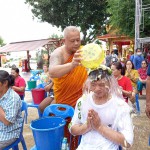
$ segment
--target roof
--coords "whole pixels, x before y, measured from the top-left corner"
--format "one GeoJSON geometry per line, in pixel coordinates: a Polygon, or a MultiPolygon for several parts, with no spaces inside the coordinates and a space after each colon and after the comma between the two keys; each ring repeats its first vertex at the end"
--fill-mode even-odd
{"type": "Polygon", "coordinates": [[[40,39],[40,40],[24,41],[9,43],[9,44],[2,47],[0,47],[0,52],[12,52],[23,51],[27,51],[36,50],[38,48],[50,43],[50,44],[60,41],[57,39],[40,39]]]}
{"type": "Polygon", "coordinates": [[[108,39],[122,38],[126,38],[127,36],[120,35],[110,34],[106,34],[104,35],[96,37],[101,40],[108,39]]]}
{"type": "Polygon", "coordinates": [[[141,43],[149,43],[150,41],[150,37],[146,37],[144,38],[138,38],[137,40],[141,43]]]}
{"type": "Polygon", "coordinates": [[[5,56],[5,54],[0,54],[0,58],[2,56],[5,56]]]}
{"type": "Polygon", "coordinates": [[[96,37],[100,40],[107,41],[108,39],[112,39],[114,44],[118,44],[117,45],[120,43],[122,45],[130,45],[130,43],[131,39],[129,37],[122,35],[110,34],[106,34],[104,35],[96,37]]]}

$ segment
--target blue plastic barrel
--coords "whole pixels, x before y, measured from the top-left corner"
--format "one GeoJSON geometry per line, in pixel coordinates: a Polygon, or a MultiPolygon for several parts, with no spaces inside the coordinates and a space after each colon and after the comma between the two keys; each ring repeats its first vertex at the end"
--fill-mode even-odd
{"type": "Polygon", "coordinates": [[[33,135],[36,147],[37,150],[60,150],[61,148],[62,142],[64,135],[64,127],[66,123],[64,119],[60,117],[45,117],[47,118],[42,118],[35,120],[31,122],[30,127],[32,130],[33,135]]]}

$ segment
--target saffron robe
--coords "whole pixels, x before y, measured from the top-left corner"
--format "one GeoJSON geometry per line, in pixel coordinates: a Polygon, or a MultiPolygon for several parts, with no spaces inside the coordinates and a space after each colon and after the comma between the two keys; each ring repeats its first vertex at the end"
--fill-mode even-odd
{"type": "MultiPolygon", "coordinates": [[[[53,89],[54,91],[54,95],[56,102],[56,103],[63,104],[67,104],[75,108],[76,102],[82,95],[82,89],[83,85],[87,78],[87,71],[85,67],[81,66],[77,66],[67,74],[59,78],[55,78],[53,79],[54,85],[53,89]]],[[[71,55],[66,63],[68,63],[72,61],[73,57],[73,54],[72,57],[71,55]]]]}

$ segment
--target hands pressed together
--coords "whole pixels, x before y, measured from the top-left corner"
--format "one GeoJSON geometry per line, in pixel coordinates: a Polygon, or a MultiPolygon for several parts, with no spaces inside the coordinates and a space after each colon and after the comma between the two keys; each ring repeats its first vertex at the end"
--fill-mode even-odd
{"type": "Polygon", "coordinates": [[[97,130],[98,132],[98,129],[102,126],[101,121],[101,119],[99,117],[97,112],[92,109],[93,110],[89,110],[87,120],[87,127],[88,131],[93,130],[97,130]]]}

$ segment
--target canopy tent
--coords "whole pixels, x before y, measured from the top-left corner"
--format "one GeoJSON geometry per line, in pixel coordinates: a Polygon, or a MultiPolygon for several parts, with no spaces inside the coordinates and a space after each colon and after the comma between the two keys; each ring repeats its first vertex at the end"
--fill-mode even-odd
{"type": "Polygon", "coordinates": [[[56,45],[56,47],[59,46],[60,42],[60,40],[58,39],[41,39],[39,40],[25,41],[15,42],[8,44],[2,47],[0,47],[0,52],[10,52],[25,51],[29,51],[38,49],[40,47],[47,45],[56,45]]]}
{"type": "MultiPolygon", "coordinates": [[[[36,50],[41,47],[45,47],[45,48],[48,52],[48,58],[49,56],[49,51],[52,46],[55,50],[56,47],[58,47],[63,44],[63,41],[60,39],[40,39],[40,40],[24,41],[17,42],[13,42],[2,47],[0,47],[0,53],[15,52],[27,51],[27,60],[29,68],[29,70],[31,69],[30,66],[30,58],[29,51],[36,50]]],[[[49,57],[48,59],[48,64],[49,62],[49,57]]]]}
{"type": "Polygon", "coordinates": [[[137,40],[141,43],[150,43],[150,37],[147,37],[143,38],[138,38],[137,40]]]}

